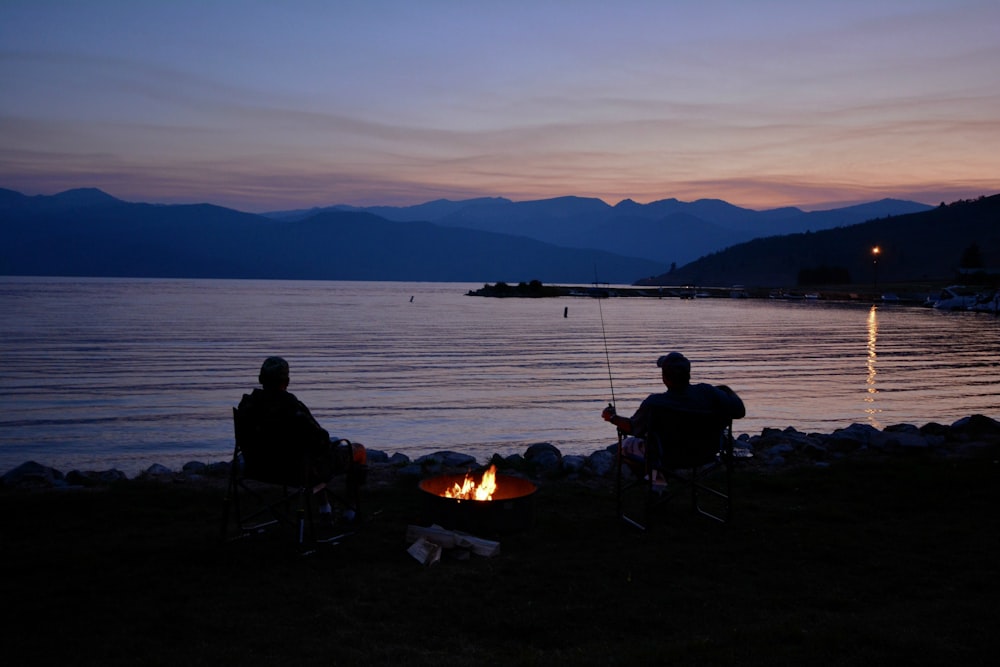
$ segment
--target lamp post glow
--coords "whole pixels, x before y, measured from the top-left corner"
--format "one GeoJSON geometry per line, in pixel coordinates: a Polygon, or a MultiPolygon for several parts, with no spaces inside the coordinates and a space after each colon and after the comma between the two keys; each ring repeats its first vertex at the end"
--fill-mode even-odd
{"type": "Polygon", "coordinates": [[[872,248],[873,268],[873,291],[877,293],[877,264],[879,255],[881,251],[879,246],[875,246],[872,248]]]}

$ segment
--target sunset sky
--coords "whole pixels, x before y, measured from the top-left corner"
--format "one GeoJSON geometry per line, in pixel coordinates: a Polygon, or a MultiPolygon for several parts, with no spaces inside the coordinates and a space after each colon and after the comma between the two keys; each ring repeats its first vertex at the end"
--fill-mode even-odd
{"type": "Polygon", "coordinates": [[[598,197],[606,201],[717,198],[756,209],[790,205],[812,209],[895,196],[931,204],[1000,193],[1000,3],[995,0],[660,0],[511,0],[483,2],[456,0],[259,1],[254,0],[4,0],[0,5],[0,186],[33,195],[94,186],[124,200],[168,203],[208,202],[254,212],[337,204],[413,204],[435,199],[501,195],[518,201],[568,195],[598,197]]]}

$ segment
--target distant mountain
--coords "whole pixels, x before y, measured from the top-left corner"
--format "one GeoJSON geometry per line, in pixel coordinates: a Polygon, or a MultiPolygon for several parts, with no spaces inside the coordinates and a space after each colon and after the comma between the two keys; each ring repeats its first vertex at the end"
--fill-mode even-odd
{"type": "Polygon", "coordinates": [[[627,199],[613,206],[595,198],[567,197],[521,202],[500,198],[437,200],[411,207],[332,207],[254,215],[207,204],[180,206],[123,202],[97,189],[77,189],[50,196],[29,196],[0,188],[0,275],[48,275],[393,280],[481,282],[540,280],[547,283],[634,282],[794,286],[802,269],[840,268],[857,281],[866,281],[872,269],[868,254],[873,243],[885,246],[878,265],[881,280],[936,278],[953,274],[963,250],[975,242],[990,265],[1000,266],[1000,248],[996,243],[997,215],[988,212],[995,198],[934,208],[919,203],[890,199],[832,210],[807,212],[791,207],[761,211],[747,210],[714,198],[688,202],[668,198],[643,205],[627,199]]]}
{"type": "Polygon", "coordinates": [[[69,190],[52,196],[27,196],[11,190],[0,189],[0,211],[21,211],[37,213],[45,212],[50,213],[69,210],[79,207],[122,202],[97,188],[81,188],[69,190]]]}
{"type": "Polygon", "coordinates": [[[665,264],[615,254],[604,250],[561,248],[532,239],[478,230],[453,228],[427,222],[395,222],[366,212],[333,210],[298,219],[280,220],[205,204],[168,206],[124,202],[98,190],[75,190],[48,197],[29,197],[10,190],[0,190],[0,275],[32,275],[433,281],[452,282],[517,282],[535,280],[552,283],[590,283],[599,275],[601,281],[626,284],[641,276],[663,272],[665,264]]]}
{"type": "Polygon", "coordinates": [[[747,285],[784,287],[796,285],[802,271],[813,274],[841,270],[854,284],[924,281],[959,281],[959,270],[973,247],[984,269],[1000,270],[1000,194],[975,200],[958,202],[922,212],[876,219],[854,225],[819,231],[755,239],[709,255],[673,271],[643,280],[641,284],[660,285],[695,284],[705,286],[747,285]],[[875,245],[881,249],[876,265],[871,251],[875,245]]]}
{"type": "MultiPolygon", "coordinates": [[[[854,224],[877,218],[929,210],[931,206],[909,201],[886,199],[866,204],[822,211],[807,212],[791,207],[761,211],[742,208],[717,199],[703,199],[688,203],[669,198],[642,205],[627,199],[612,207],[598,198],[560,197],[551,199],[517,202],[501,198],[485,198],[460,201],[438,200],[410,207],[354,207],[336,206],[321,210],[348,210],[369,212],[399,222],[425,221],[442,225],[521,236],[568,248],[594,248],[623,255],[640,257],[665,264],[683,265],[707,254],[759,237],[819,230],[854,224]]],[[[292,211],[266,214],[277,219],[300,219],[318,210],[292,211]]]]}
{"type": "Polygon", "coordinates": [[[456,202],[451,200],[441,199],[403,208],[388,206],[359,207],[346,205],[337,205],[328,207],[274,212],[265,214],[268,217],[285,220],[301,220],[320,213],[349,211],[356,212],[366,212],[395,221],[433,221],[446,216],[462,208],[480,203],[513,203],[509,200],[500,198],[481,198],[456,202]]]}

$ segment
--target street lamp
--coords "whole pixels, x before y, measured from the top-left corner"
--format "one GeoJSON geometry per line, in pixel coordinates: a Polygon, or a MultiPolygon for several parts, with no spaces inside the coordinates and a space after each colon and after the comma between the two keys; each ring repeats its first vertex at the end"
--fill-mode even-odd
{"type": "Polygon", "coordinates": [[[871,249],[873,261],[873,291],[877,293],[877,264],[879,255],[881,251],[879,246],[875,246],[871,249]]]}

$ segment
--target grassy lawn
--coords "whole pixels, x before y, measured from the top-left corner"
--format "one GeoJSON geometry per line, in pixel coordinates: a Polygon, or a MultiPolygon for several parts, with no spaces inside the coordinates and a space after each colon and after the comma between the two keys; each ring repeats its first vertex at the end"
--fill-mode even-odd
{"type": "Polygon", "coordinates": [[[616,521],[610,483],[544,482],[535,498],[535,526],[522,534],[501,538],[501,555],[421,566],[406,553],[405,526],[421,521],[419,493],[413,483],[372,486],[368,494],[369,525],[346,543],[305,558],[268,539],[221,544],[217,534],[223,493],[215,487],[130,481],[102,490],[2,494],[3,603],[9,620],[3,624],[2,649],[5,664],[320,665],[646,665],[974,665],[990,663],[1000,647],[994,624],[1000,605],[1000,464],[980,461],[906,460],[844,463],[825,469],[737,474],[735,522],[725,527],[692,515],[678,498],[654,530],[641,534],[616,521]]]}

